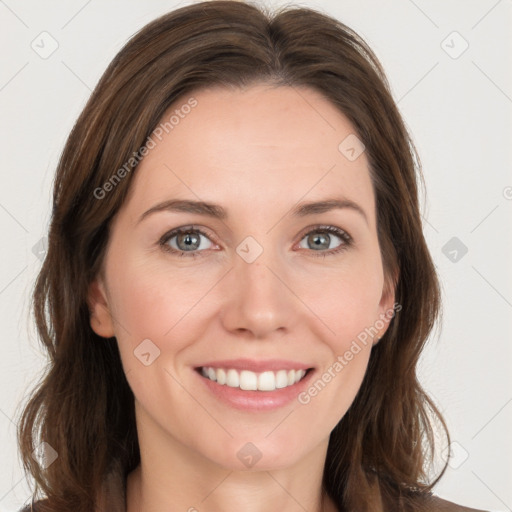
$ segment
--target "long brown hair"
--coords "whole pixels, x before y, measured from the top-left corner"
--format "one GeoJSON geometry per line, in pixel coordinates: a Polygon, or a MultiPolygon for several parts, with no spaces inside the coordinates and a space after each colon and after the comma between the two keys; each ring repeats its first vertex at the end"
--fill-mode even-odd
{"type": "Polygon", "coordinates": [[[182,96],[212,85],[242,87],[257,83],[310,88],[320,92],[348,118],[365,146],[376,199],[378,234],[387,286],[394,286],[396,302],[402,305],[382,339],[372,350],[368,370],[353,404],[331,433],[322,485],[340,510],[375,510],[368,504],[381,502],[383,511],[414,510],[445,470],[446,464],[434,482],[429,481],[427,467],[435,452],[431,418],[437,419],[448,436],[442,417],[417,380],[416,368],[420,353],[440,314],[440,291],[436,273],[422,231],[418,192],[423,180],[416,151],[395,104],[380,63],[365,42],[343,23],[312,9],[287,7],[272,13],[248,3],[216,0],[183,7],[160,17],[143,28],[119,52],[101,78],[69,136],[56,171],[48,250],[33,292],[33,306],[38,332],[49,358],[48,370],[29,398],[19,420],[18,439],[23,465],[36,481],[34,496],[41,491],[48,499],[45,510],[87,512],[95,508],[95,497],[108,471],[117,463],[126,475],[140,463],[134,411],[134,397],[124,374],[115,338],[105,340],[92,332],[87,301],[88,287],[101,268],[111,221],[125,200],[142,149],[170,105],[182,96]],[[57,452],[58,460],[45,469],[32,458],[32,452],[43,440],[57,452]],[[104,186],[123,165],[125,171],[112,187],[104,186]]]}

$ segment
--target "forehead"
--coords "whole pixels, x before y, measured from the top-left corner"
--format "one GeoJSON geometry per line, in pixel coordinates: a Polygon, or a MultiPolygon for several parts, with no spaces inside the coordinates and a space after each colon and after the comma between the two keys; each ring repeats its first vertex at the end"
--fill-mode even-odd
{"type": "Polygon", "coordinates": [[[344,140],[356,140],[354,128],[345,116],[329,101],[313,89],[282,86],[256,85],[245,89],[212,88],[199,90],[177,100],[162,118],[159,138],[152,135],[155,145],[143,159],[136,170],[129,201],[135,209],[149,207],[155,202],[173,197],[200,199],[247,209],[268,208],[271,204],[295,203],[301,199],[312,199],[339,194],[362,203],[372,218],[373,214],[373,192],[365,152],[355,159],[348,159],[344,150],[344,140]],[[195,104],[193,108],[183,106],[195,104]]]}

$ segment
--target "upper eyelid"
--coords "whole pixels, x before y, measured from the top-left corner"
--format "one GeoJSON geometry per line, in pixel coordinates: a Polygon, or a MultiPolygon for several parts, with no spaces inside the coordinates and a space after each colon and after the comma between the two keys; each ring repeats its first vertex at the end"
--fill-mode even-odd
{"type": "MultiPolygon", "coordinates": [[[[216,236],[208,233],[209,229],[196,225],[185,225],[170,230],[163,235],[160,239],[160,243],[165,243],[176,236],[181,232],[197,232],[204,236],[217,245],[221,245],[216,240],[216,236]]],[[[334,225],[324,224],[318,224],[309,226],[300,231],[298,235],[300,241],[308,234],[311,232],[332,229],[341,231],[338,234],[332,231],[328,231],[329,233],[339,237],[345,242],[347,242],[346,237],[350,242],[354,240],[352,236],[346,229],[334,225]]]]}
{"type": "Polygon", "coordinates": [[[303,236],[307,234],[312,231],[319,231],[333,229],[339,231],[343,234],[345,234],[349,237],[352,238],[348,231],[346,229],[339,227],[335,225],[325,224],[319,224],[311,226],[305,228],[300,232],[299,236],[303,236]]]}
{"type": "Polygon", "coordinates": [[[176,236],[182,232],[197,232],[202,235],[210,239],[213,243],[219,244],[215,241],[216,237],[209,234],[207,229],[205,228],[194,225],[184,225],[186,226],[174,228],[166,232],[160,239],[161,242],[165,242],[176,236]]]}

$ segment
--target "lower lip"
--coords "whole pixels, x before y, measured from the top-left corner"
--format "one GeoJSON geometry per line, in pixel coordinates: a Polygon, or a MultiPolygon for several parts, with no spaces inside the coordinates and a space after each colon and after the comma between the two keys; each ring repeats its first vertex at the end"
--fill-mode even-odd
{"type": "Polygon", "coordinates": [[[309,370],[305,376],[298,382],[291,386],[270,391],[244,390],[220,384],[201,375],[200,370],[194,370],[194,372],[207,388],[212,393],[221,401],[236,409],[251,411],[266,411],[276,409],[285,406],[294,400],[308,385],[315,370],[309,370]]]}

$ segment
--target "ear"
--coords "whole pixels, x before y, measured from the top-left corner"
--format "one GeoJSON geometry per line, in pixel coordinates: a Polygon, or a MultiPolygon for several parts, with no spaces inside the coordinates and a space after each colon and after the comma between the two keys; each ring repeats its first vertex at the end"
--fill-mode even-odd
{"type": "Polygon", "coordinates": [[[115,335],[113,321],[109,306],[108,298],[105,290],[105,286],[102,277],[97,277],[89,286],[88,296],[87,300],[91,316],[90,317],[90,325],[94,332],[100,336],[106,338],[114,337],[115,335]]]}
{"type": "MultiPolygon", "coordinates": [[[[388,328],[391,321],[395,314],[395,297],[396,287],[398,280],[399,273],[396,269],[392,275],[385,276],[384,284],[381,299],[379,303],[379,320],[375,323],[380,326],[380,325],[384,324],[374,338],[373,345],[376,345],[384,335],[388,328]]],[[[396,311],[400,310],[402,306],[398,305],[396,311]]]]}

